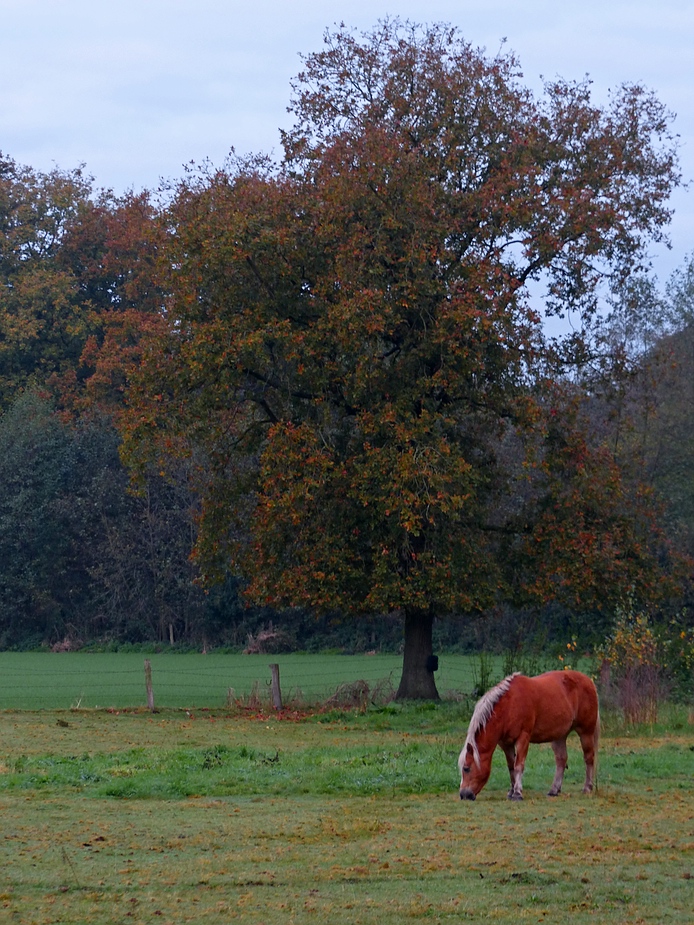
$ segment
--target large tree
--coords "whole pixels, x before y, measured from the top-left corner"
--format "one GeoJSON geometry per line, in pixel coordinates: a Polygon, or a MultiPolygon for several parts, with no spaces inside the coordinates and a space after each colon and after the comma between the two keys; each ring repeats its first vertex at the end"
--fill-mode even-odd
{"type": "Polygon", "coordinates": [[[602,303],[640,263],[668,220],[667,198],[678,177],[668,115],[649,91],[624,86],[604,109],[592,105],[588,83],[549,82],[538,100],[524,85],[514,56],[487,57],[446,26],[422,28],[387,20],[362,38],[343,28],[326,36],[324,50],[308,57],[293,89],[294,128],[285,135],[282,164],[252,159],[181,182],[161,232],[168,296],[159,327],[148,334],[123,421],[126,453],[133,460],[189,454],[203,502],[197,554],[204,566],[241,569],[253,600],[349,613],[401,611],[406,643],[399,697],[437,697],[431,663],[433,617],[487,606],[501,599],[592,598],[607,579],[625,589],[649,556],[641,520],[602,506],[584,487],[608,471],[610,485],[620,481],[611,461],[576,432],[578,417],[563,414],[576,403],[576,372],[593,357],[602,303]],[[569,335],[547,340],[542,315],[569,315],[575,320],[569,335]],[[561,542],[574,515],[589,524],[577,542],[561,542]]]}
{"type": "Polygon", "coordinates": [[[63,245],[72,228],[92,209],[90,180],[78,169],[71,171],[54,170],[45,174],[17,164],[0,153],[0,409],[6,408],[27,384],[43,385],[49,377],[75,367],[89,332],[88,312],[73,269],[60,259],[63,245]]]}
{"type": "Polygon", "coordinates": [[[622,384],[610,434],[623,465],[637,471],[642,481],[652,486],[665,503],[664,521],[667,531],[677,548],[690,557],[694,556],[694,361],[694,254],[673,274],[663,293],[656,286],[640,287],[632,297],[640,309],[628,328],[619,312],[614,319],[612,337],[625,345],[623,352],[631,356],[631,374],[622,384]]]}

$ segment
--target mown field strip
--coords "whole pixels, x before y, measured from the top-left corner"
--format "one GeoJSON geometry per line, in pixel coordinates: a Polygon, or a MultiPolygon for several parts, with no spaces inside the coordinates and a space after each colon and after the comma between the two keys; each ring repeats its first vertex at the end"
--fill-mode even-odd
{"type": "MultiPolygon", "coordinates": [[[[385,682],[397,687],[403,659],[396,655],[351,656],[314,654],[260,655],[185,654],[83,653],[33,653],[0,653],[0,709],[68,709],[72,707],[93,708],[124,708],[145,705],[144,658],[150,658],[156,706],[171,708],[204,707],[217,708],[226,705],[229,688],[236,697],[247,696],[256,684],[262,697],[269,696],[270,663],[279,663],[282,692],[288,700],[299,698],[314,702],[327,698],[342,684],[365,680],[370,687],[385,682]]],[[[441,656],[436,680],[441,694],[451,691],[470,691],[474,685],[474,659],[466,656],[441,656]]]]}

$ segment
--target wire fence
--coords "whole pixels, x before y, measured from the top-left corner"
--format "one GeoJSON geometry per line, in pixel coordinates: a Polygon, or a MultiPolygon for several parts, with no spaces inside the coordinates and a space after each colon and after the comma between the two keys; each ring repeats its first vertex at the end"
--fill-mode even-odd
{"type": "MultiPolygon", "coordinates": [[[[314,703],[326,701],[342,686],[364,681],[369,690],[398,688],[403,659],[396,655],[234,655],[107,653],[0,653],[0,710],[127,708],[147,706],[144,659],[150,660],[155,707],[165,708],[219,708],[252,695],[269,699],[271,679],[270,663],[279,664],[281,689],[285,703],[300,701],[314,703]]],[[[474,656],[440,655],[436,681],[441,696],[457,696],[471,693],[478,678],[474,656]]]]}

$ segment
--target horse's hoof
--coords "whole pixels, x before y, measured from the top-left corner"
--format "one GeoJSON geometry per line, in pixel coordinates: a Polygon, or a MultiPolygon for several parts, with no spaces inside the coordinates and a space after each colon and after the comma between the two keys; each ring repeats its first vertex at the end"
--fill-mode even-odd
{"type": "Polygon", "coordinates": [[[522,801],[523,799],[522,795],[520,794],[514,793],[510,793],[507,798],[512,801],[522,801]]]}
{"type": "Polygon", "coordinates": [[[547,795],[550,797],[555,797],[559,796],[560,792],[561,791],[554,791],[550,790],[547,795]]]}

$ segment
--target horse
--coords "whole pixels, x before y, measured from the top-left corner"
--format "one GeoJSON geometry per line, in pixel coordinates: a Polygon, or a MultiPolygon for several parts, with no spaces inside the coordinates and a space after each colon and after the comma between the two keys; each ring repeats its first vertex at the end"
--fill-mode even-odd
{"type": "Polygon", "coordinates": [[[522,800],[522,779],[528,748],[531,743],[552,743],[556,763],[556,772],[548,795],[554,797],[560,793],[567,761],[566,737],[574,729],[580,738],[586,769],[584,793],[592,792],[600,724],[597,692],[593,681],[583,673],[568,669],[547,672],[535,677],[527,677],[519,673],[510,675],[482,696],[475,706],[458,764],[461,774],[460,799],[474,800],[489,779],[494,750],[498,745],[505,754],[511,781],[508,799],[522,800]]]}

